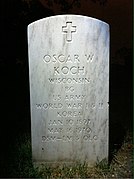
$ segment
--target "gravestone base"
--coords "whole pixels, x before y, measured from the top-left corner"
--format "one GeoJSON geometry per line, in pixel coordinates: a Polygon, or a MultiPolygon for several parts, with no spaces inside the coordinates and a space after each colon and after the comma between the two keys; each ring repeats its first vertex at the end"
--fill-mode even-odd
{"type": "Polygon", "coordinates": [[[81,163],[77,161],[78,162],[33,162],[33,165],[36,167],[41,168],[45,166],[54,168],[57,167],[61,167],[62,168],[64,166],[71,167],[76,165],[77,164],[83,164],[85,163],[81,163]]]}
{"type": "Polygon", "coordinates": [[[92,167],[99,163],[99,162],[103,162],[103,164],[108,165],[109,162],[107,158],[105,159],[94,162],[89,161],[91,162],[83,162],[79,161],[71,162],[59,162],[61,161],[55,162],[43,162],[45,161],[41,162],[33,162],[33,165],[36,169],[36,167],[40,169],[45,168],[43,167],[48,167],[53,168],[57,167],[61,168],[66,167],[72,167],[81,165],[82,166],[86,165],[88,167],[92,167]]]}

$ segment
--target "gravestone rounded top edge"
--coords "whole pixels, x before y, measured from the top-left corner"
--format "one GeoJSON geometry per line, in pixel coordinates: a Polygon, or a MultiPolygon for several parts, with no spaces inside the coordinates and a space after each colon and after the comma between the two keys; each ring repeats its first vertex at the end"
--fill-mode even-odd
{"type": "Polygon", "coordinates": [[[109,24],[101,20],[96,18],[83,15],[68,14],[64,14],[62,15],[57,15],[43,18],[33,22],[28,25],[28,27],[36,23],[40,23],[45,20],[56,18],[64,18],[69,17],[84,18],[89,19],[97,22],[102,23],[108,26],[109,28],[109,24]]]}

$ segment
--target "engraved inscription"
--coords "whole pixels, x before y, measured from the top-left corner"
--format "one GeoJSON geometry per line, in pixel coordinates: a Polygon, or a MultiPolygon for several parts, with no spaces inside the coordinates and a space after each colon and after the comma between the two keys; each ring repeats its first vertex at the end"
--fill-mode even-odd
{"type": "Polygon", "coordinates": [[[62,127],[60,126],[66,127],[66,125],[71,125],[75,123],[76,126],[86,126],[91,124],[91,119],[85,119],[79,118],[75,120],[71,118],[68,119],[68,118],[63,119],[63,118],[58,119],[60,118],[56,119],[50,119],[48,123],[49,127],[52,126],[50,127],[55,126],[57,127],[58,126],[62,127]]]}
{"type": "Polygon", "coordinates": [[[69,101],[67,100],[72,101],[77,101],[78,100],[83,101],[85,99],[86,95],[65,95],[65,100],[69,101]]]}
{"type": "Polygon", "coordinates": [[[85,77],[81,78],[82,77],[78,78],[77,77],[75,78],[69,78],[63,77],[65,78],[50,78],[48,79],[49,83],[55,84],[59,84],[57,83],[62,84],[62,83],[65,84],[87,84],[91,82],[91,80],[88,76],[88,78],[85,77]]]}
{"type": "Polygon", "coordinates": [[[60,54],[55,54],[49,55],[51,54],[45,54],[43,57],[43,61],[46,63],[58,63],[56,62],[63,63],[79,63],[84,60],[85,61],[88,63],[93,61],[93,60],[95,56],[93,52],[89,52],[91,53],[85,54],[83,56],[79,54],[72,54],[74,55],[66,54],[68,55],[60,54]]]}
{"type": "Polygon", "coordinates": [[[80,111],[64,111],[60,112],[62,111],[57,111],[57,117],[81,117],[82,116],[82,112],[80,111]]]}
{"type": "MultiPolygon", "coordinates": [[[[75,95],[66,95],[64,99],[65,100],[65,104],[58,102],[57,101],[62,99],[60,99],[60,95],[54,95],[53,101],[55,101],[57,102],[52,103],[54,102],[48,103],[36,103],[36,108],[39,109],[50,110],[54,110],[55,108],[55,110],[59,109],[59,110],[63,109],[64,106],[67,109],[83,109],[83,106],[86,110],[90,109],[94,109],[98,108],[98,110],[102,110],[104,106],[105,105],[101,102],[97,105],[94,103],[87,103],[83,104],[84,100],[87,97],[84,95],[79,96],[75,95]]],[[[67,112],[68,114],[68,115],[72,116],[72,112],[70,111],[66,112],[68,111],[63,111],[63,113],[64,114],[60,115],[62,113],[58,113],[59,116],[67,116],[67,112]]],[[[76,114],[76,111],[74,111],[74,114],[76,114]]]]}
{"type": "Polygon", "coordinates": [[[72,26],[72,22],[66,22],[66,26],[62,26],[62,32],[66,33],[66,40],[69,42],[73,41],[72,40],[72,33],[76,32],[76,26],[72,26]]]}
{"type": "Polygon", "coordinates": [[[67,135],[60,135],[58,136],[54,134],[53,136],[52,134],[50,135],[42,136],[42,142],[55,142],[59,141],[66,142],[76,141],[76,142],[80,140],[80,139],[86,142],[92,142],[93,140],[96,141],[98,139],[97,136],[90,137],[92,136],[90,134],[84,135],[81,137],[77,136],[79,135],[74,136],[69,134],[67,135]]]}
{"type": "Polygon", "coordinates": [[[63,125],[63,119],[59,119],[57,120],[50,120],[48,124],[50,126],[57,125],[55,126],[59,125],[63,125]]]}
{"type": "Polygon", "coordinates": [[[76,120],[75,120],[71,118],[64,118],[56,120],[55,119],[48,122],[47,134],[42,136],[42,142],[51,142],[60,140],[63,141],[78,141],[81,137],[85,141],[97,140],[97,136],[96,138],[92,137],[92,130],[90,126],[91,122],[91,120],[89,119],[84,119],[80,118],[76,120]]]}
{"type": "Polygon", "coordinates": [[[81,66],[76,67],[78,66],[73,66],[69,68],[68,66],[63,66],[62,68],[58,67],[54,67],[54,75],[59,74],[57,75],[61,74],[65,75],[70,74],[74,75],[79,74],[83,75],[81,74],[83,74],[84,76],[85,72],[84,66],[80,67],[81,66]]]}
{"type": "Polygon", "coordinates": [[[37,109],[46,109],[44,110],[51,109],[62,109],[63,108],[63,104],[61,103],[42,103],[44,104],[39,103],[37,104],[36,105],[37,109]]]}
{"type": "MultiPolygon", "coordinates": [[[[75,94],[76,85],[82,84],[83,85],[87,85],[92,83],[90,76],[86,76],[87,70],[85,65],[81,65],[81,62],[85,61],[86,64],[91,63],[95,58],[97,59],[99,58],[92,52],[88,53],[80,54],[75,53],[73,54],[63,54],[49,53],[43,56],[43,60],[46,64],[53,63],[53,76],[48,78],[48,82],[52,85],[59,84],[64,85],[63,89],[65,90],[65,94],[61,95],[56,93],[52,95],[51,101],[42,103],[37,103],[35,108],[46,111],[48,110],[55,111],[55,119],[50,119],[46,126],[46,134],[42,136],[42,142],[54,142],[58,141],[67,142],[76,141],[82,140],[86,142],[96,141],[99,138],[92,131],[92,125],[93,119],[84,119],[83,115],[83,109],[88,110],[94,110],[97,108],[99,110],[103,109],[103,101],[98,102],[96,105],[94,101],[88,103],[84,102],[87,96],[84,94],[75,94]]],[[[68,42],[72,41],[72,33],[77,31],[72,25],[71,21],[70,23],[66,23],[66,26],[63,26],[62,29],[66,34],[66,39],[68,42]]]]}

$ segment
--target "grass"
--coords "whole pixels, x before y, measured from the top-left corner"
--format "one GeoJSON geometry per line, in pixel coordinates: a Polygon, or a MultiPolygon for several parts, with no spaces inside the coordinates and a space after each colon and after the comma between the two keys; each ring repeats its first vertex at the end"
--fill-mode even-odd
{"type": "Polygon", "coordinates": [[[38,168],[33,167],[32,161],[31,158],[32,158],[31,153],[31,143],[30,138],[27,134],[17,140],[15,143],[14,147],[12,147],[12,153],[10,161],[10,166],[8,166],[8,173],[6,177],[25,178],[132,178],[132,151],[133,147],[132,142],[132,138],[130,133],[128,133],[121,148],[117,151],[114,151],[114,156],[109,166],[105,160],[97,163],[94,167],[90,167],[85,163],[83,164],[77,163],[72,167],[65,166],[65,165],[61,167],[52,168],[48,166],[42,165],[42,167],[38,168]]]}

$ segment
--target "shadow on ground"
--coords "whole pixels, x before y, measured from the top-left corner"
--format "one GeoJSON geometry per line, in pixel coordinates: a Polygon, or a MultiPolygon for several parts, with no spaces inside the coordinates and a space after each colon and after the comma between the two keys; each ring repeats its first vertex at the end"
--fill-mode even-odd
{"type": "Polygon", "coordinates": [[[124,140],[124,138],[126,134],[128,131],[132,131],[132,79],[131,68],[129,68],[129,69],[124,66],[114,65],[111,66],[110,75],[110,106],[109,117],[110,115],[109,124],[109,143],[110,161],[112,160],[113,156],[113,154],[119,150],[124,140]]]}

